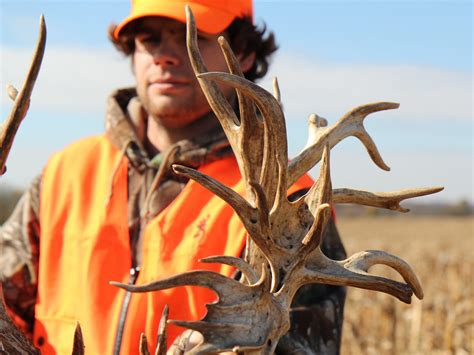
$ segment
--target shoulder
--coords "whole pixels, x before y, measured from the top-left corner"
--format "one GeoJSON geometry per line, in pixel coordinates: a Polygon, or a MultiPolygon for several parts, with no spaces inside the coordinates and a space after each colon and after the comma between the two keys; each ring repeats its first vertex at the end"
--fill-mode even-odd
{"type": "Polygon", "coordinates": [[[98,135],[81,139],[69,145],[60,151],[52,155],[48,162],[49,165],[60,160],[73,160],[77,163],[85,159],[98,158],[105,155],[109,156],[120,152],[110,141],[105,135],[98,135]]]}
{"type": "Polygon", "coordinates": [[[51,156],[47,164],[43,173],[43,176],[48,176],[50,171],[54,174],[60,171],[65,172],[74,172],[78,173],[82,171],[89,172],[99,164],[112,165],[120,151],[112,144],[106,136],[103,135],[93,136],[79,140],[73,143],[51,156]]]}
{"type": "Polygon", "coordinates": [[[73,154],[79,152],[85,153],[88,152],[97,152],[97,150],[101,149],[113,150],[117,150],[105,135],[97,135],[81,139],[72,143],[60,151],[53,155],[53,157],[56,156],[73,154]]]}

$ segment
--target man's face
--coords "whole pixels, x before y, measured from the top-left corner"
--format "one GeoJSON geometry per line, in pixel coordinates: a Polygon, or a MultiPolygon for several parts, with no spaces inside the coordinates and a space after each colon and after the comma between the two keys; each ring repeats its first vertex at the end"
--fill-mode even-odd
{"type": "MultiPolygon", "coordinates": [[[[186,47],[186,29],[185,24],[170,19],[157,17],[142,19],[135,37],[135,51],[133,55],[133,68],[136,79],[138,95],[144,107],[153,118],[158,120],[167,127],[174,128],[184,127],[209,112],[210,108],[191,67],[186,47]]],[[[201,33],[198,38],[200,52],[209,71],[227,71],[225,60],[216,39],[222,34],[210,35],[201,33]]],[[[224,94],[229,98],[232,94],[232,89],[224,88],[224,94]]]]}

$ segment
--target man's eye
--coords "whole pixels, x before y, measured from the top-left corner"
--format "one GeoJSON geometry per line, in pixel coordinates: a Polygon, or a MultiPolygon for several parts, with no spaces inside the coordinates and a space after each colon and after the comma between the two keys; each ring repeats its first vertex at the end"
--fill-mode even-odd
{"type": "Polygon", "coordinates": [[[140,42],[145,43],[152,43],[157,41],[158,40],[154,37],[150,35],[146,36],[144,36],[140,38],[139,39],[140,42]]]}
{"type": "Polygon", "coordinates": [[[135,37],[135,43],[137,50],[142,51],[150,51],[154,50],[155,47],[159,46],[160,40],[160,39],[155,36],[151,35],[147,35],[143,34],[145,35],[139,35],[135,37]]]}

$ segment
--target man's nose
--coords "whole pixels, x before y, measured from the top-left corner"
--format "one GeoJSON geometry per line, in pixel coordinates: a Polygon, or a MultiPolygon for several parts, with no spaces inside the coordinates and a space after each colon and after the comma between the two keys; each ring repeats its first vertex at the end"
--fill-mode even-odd
{"type": "Polygon", "coordinates": [[[162,33],[157,36],[156,40],[153,44],[151,54],[153,56],[153,60],[156,65],[167,66],[175,66],[180,64],[180,59],[177,48],[181,44],[177,42],[178,39],[174,36],[166,31],[162,31],[162,33]]]}
{"type": "Polygon", "coordinates": [[[170,46],[166,44],[166,41],[162,41],[159,45],[155,47],[151,53],[155,65],[159,65],[164,67],[167,66],[176,66],[180,64],[180,59],[178,55],[174,49],[170,46]]]}

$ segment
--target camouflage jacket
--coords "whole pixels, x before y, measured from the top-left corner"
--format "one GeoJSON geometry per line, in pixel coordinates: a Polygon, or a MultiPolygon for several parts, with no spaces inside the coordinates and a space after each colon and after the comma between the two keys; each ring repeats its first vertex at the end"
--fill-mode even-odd
{"type": "MultiPolygon", "coordinates": [[[[106,115],[106,135],[129,159],[129,198],[128,207],[129,225],[132,250],[132,264],[141,265],[140,240],[145,221],[142,217],[146,198],[151,201],[148,212],[151,217],[155,216],[167,206],[182,190],[187,181],[169,172],[164,174],[158,184],[153,182],[163,157],[159,154],[150,158],[142,143],[145,136],[146,122],[147,116],[138,99],[134,89],[122,89],[113,93],[109,99],[106,115]]],[[[8,308],[9,314],[16,324],[27,336],[32,337],[36,296],[40,235],[39,215],[41,176],[38,176],[32,183],[22,197],[11,216],[0,229],[0,278],[2,282],[5,302],[8,308]]],[[[345,289],[341,287],[314,284],[303,287],[296,296],[291,315],[291,330],[279,343],[276,353],[289,354],[338,353],[340,347],[345,289]]],[[[203,164],[226,157],[233,154],[223,132],[219,130],[205,136],[179,142],[180,148],[174,162],[197,168],[203,164]]],[[[333,220],[328,226],[322,249],[325,254],[334,259],[343,259],[346,255],[333,220]]]]}

